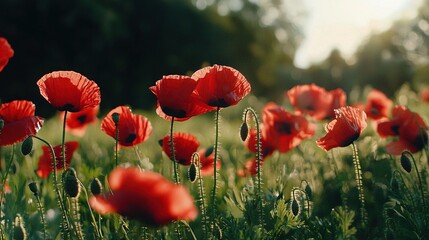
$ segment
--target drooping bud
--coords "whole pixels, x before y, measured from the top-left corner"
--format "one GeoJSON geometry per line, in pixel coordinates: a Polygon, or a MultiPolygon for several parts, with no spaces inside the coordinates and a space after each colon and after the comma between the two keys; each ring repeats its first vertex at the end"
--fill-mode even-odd
{"type": "Polygon", "coordinates": [[[240,129],[240,136],[243,142],[244,141],[248,138],[247,137],[249,132],[249,130],[247,122],[244,121],[241,126],[240,129]]]}
{"type": "Polygon", "coordinates": [[[197,170],[195,163],[192,163],[190,166],[189,170],[188,171],[188,175],[190,182],[194,182],[196,180],[197,170]]]}
{"type": "Polygon", "coordinates": [[[30,183],[29,182],[28,186],[31,192],[36,196],[38,195],[38,189],[37,185],[34,181],[30,183]]]}
{"type": "Polygon", "coordinates": [[[208,147],[205,152],[204,157],[205,155],[205,158],[209,157],[213,152],[214,151],[214,147],[212,146],[210,147],[208,147]]]}
{"type": "Polygon", "coordinates": [[[297,216],[298,215],[300,211],[300,207],[298,201],[297,202],[296,198],[293,198],[292,204],[291,207],[292,212],[294,216],[297,216]]]}
{"type": "Polygon", "coordinates": [[[76,175],[76,171],[72,168],[70,168],[65,172],[64,183],[64,190],[67,195],[72,198],[76,198],[79,196],[80,192],[80,185],[76,175]]]}
{"type": "Polygon", "coordinates": [[[410,173],[412,168],[411,161],[408,155],[409,153],[405,151],[403,153],[402,151],[401,157],[400,159],[402,168],[409,173],[410,173]]]}
{"type": "Polygon", "coordinates": [[[19,214],[18,214],[15,219],[13,230],[13,239],[18,240],[25,240],[27,239],[27,235],[22,218],[19,214]]]}
{"type": "Polygon", "coordinates": [[[310,185],[308,184],[307,184],[304,190],[305,190],[305,192],[310,200],[312,199],[313,195],[312,189],[310,185]]]}
{"type": "Polygon", "coordinates": [[[162,148],[163,144],[163,139],[159,139],[161,140],[158,140],[158,143],[162,148]]]}
{"type": "Polygon", "coordinates": [[[100,180],[97,178],[93,178],[93,179],[90,184],[90,190],[93,195],[97,195],[101,194],[102,190],[102,186],[100,180]]]}
{"type": "Polygon", "coordinates": [[[31,152],[33,148],[33,138],[34,137],[30,136],[28,137],[22,142],[21,149],[22,154],[25,156],[31,153],[31,152]]]}
{"type": "Polygon", "coordinates": [[[111,118],[112,116],[112,119],[115,124],[115,126],[117,126],[119,122],[120,118],[120,114],[115,112],[116,113],[112,113],[111,118]]]}
{"type": "Polygon", "coordinates": [[[4,125],[4,121],[0,116],[0,130],[3,129],[4,125]]]}

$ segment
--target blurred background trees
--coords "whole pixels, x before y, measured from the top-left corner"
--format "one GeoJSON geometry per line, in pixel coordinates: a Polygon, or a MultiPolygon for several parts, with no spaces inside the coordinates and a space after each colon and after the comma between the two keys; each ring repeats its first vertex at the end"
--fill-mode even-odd
{"type": "Polygon", "coordinates": [[[0,98],[5,102],[17,99],[27,99],[36,103],[39,115],[45,116],[54,113],[39,95],[35,82],[46,73],[57,70],[73,70],[79,72],[98,83],[102,92],[102,112],[123,104],[128,104],[136,108],[152,108],[156,100],[147,88],[164,75],[173,74],[188,74],[206,65],[219,64],[231,66],[241,71],[251,82],[254,94],[272,100],[282,99],[283,91],[295,85],[314,82],[328,89],[341,87],[348,92],[354,87],[370,84],[390,95],[404,83],[416,78],[414,87],[425,82],[429,72],[427,64],[429,24],[429,0],[424,3],[417,17],[411,21],[395,23],[388,31],[373,36],[358,48],[353,62],[346,61],[338,50],[334,50],[325,60],[306,69],[298,69],[292,63],[303,36],[301,28],[306,16],[300,1],[264,0],[164,0],[150,1],[128,0],[66,0],[62,1],[48,0],[29,1],[17,0],[1,0],[0,5],[0,36],[6,37],[15,51],[15,55],[1,74],[0,98]]]}

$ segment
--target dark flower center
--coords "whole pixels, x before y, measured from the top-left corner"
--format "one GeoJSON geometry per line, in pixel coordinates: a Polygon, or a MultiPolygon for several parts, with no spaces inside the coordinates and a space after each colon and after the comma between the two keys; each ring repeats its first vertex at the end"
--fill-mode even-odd
{"type": "Polygon", "coordinates": [[[80,124],[84,124],[87,118],[87,116],[85,115],[80,115],[82,116],[77,117],[77,119],[80,124]]]}
{"type": "Polygon", "coordinates": [[[164,106],[166,107],[161,107],[162,111],[167,115],[173,117],[181,118],[185,118],[187,116],[185,111],[181,109],[176,109],[168,107],[164,106]]]}
{"type": "Polygon", "coordinates": [[[284,134],[292,134],[292,129],[290,124],[289,123],[281,122],[276,122],[274,125],[275,128],[279,133],[284,134]]]}
{"type": "Polygon", "coordinates": [[[136,139],[137,135],[134,133],[130,133],[125,140],[125,143],[131,143],[136,139]]]}
{"type": "Polygon", "coordinates": [[[63,106],[58,108],[59,112],[60,111],[76,112],[77,111],[74,106],[73,104],[68,103],[64,105],[63,106]]]}
{"type": "Polygon", "coordinates": [[[222,108],[230,106],[230,104],[226,102],[227,101],[223,98],[213,98],[215,99],[211,99],[208,101],[208,105],[214,107],[222,107],[222,108]]]}
{"type": "Polygon", "coordinates": [[[393,132],[397,135],[399,135],[399,131],[400,127],[399,125],[395,125],[391,126],[392,133],[393,132]]]}
{"type": "Polygon", "coordinates": [[[340,147],[344,147],[348,146],[353,143],[353,142],[359,138],[360,134],[361,133],[357,133],[357,132],[355,133],[349,137],[345,139],[342,143],[339,144],[341,144],[340,147]]]}

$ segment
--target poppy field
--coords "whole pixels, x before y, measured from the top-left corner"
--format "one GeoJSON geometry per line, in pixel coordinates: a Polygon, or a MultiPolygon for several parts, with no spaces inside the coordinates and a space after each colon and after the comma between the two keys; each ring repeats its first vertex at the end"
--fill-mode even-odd
{"type": "MultiPolygon", "coordinates": [[[[30,100],[20,99],[0,103],[1,208],[0,221],[0,239],[429,239],[428,147],[429,87],[417,93],[404,86],[393,99],[387,97],[381,89],[364,89],[354,101],[341,89],[326,89],[314,84],[302,84],[284,90],[284,100],[257,99],[248,80],[238,69],[215,63],[196,70],[188,75],[164,75],[147,92],[156,96],[157,102],[153,110],[142,110],[135,106],[112,106],[111,110],[102,113],[99,107],[105,97],[94,79],[74,71],[53,71],[33,81],[47,105],[58,111],[55,116],[47,118],[36,114],[36,107],[30,100]]],[[[7,40],[0,37],[0,76],[14,52],[7,40]]]]}

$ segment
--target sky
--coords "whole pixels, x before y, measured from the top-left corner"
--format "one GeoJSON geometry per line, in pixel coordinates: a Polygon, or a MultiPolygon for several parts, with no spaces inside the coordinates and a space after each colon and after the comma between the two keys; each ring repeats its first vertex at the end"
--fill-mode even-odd
{"type": "Polygon", "coordinates": [[[316,63],[324,60],[330,53],[335,48],[339,49],[344,58],[350,59],[357,48],[371,33],[378,33],[388,29],[391,24],[395,21],[403,18],[408,19],[416,16],[421,0],[303,0],[307,13],[307,20],[303,30],[305,37],[298,50],[294,62],[297,67],[304,68],[309,67],[312,63],[316,63]]]}

